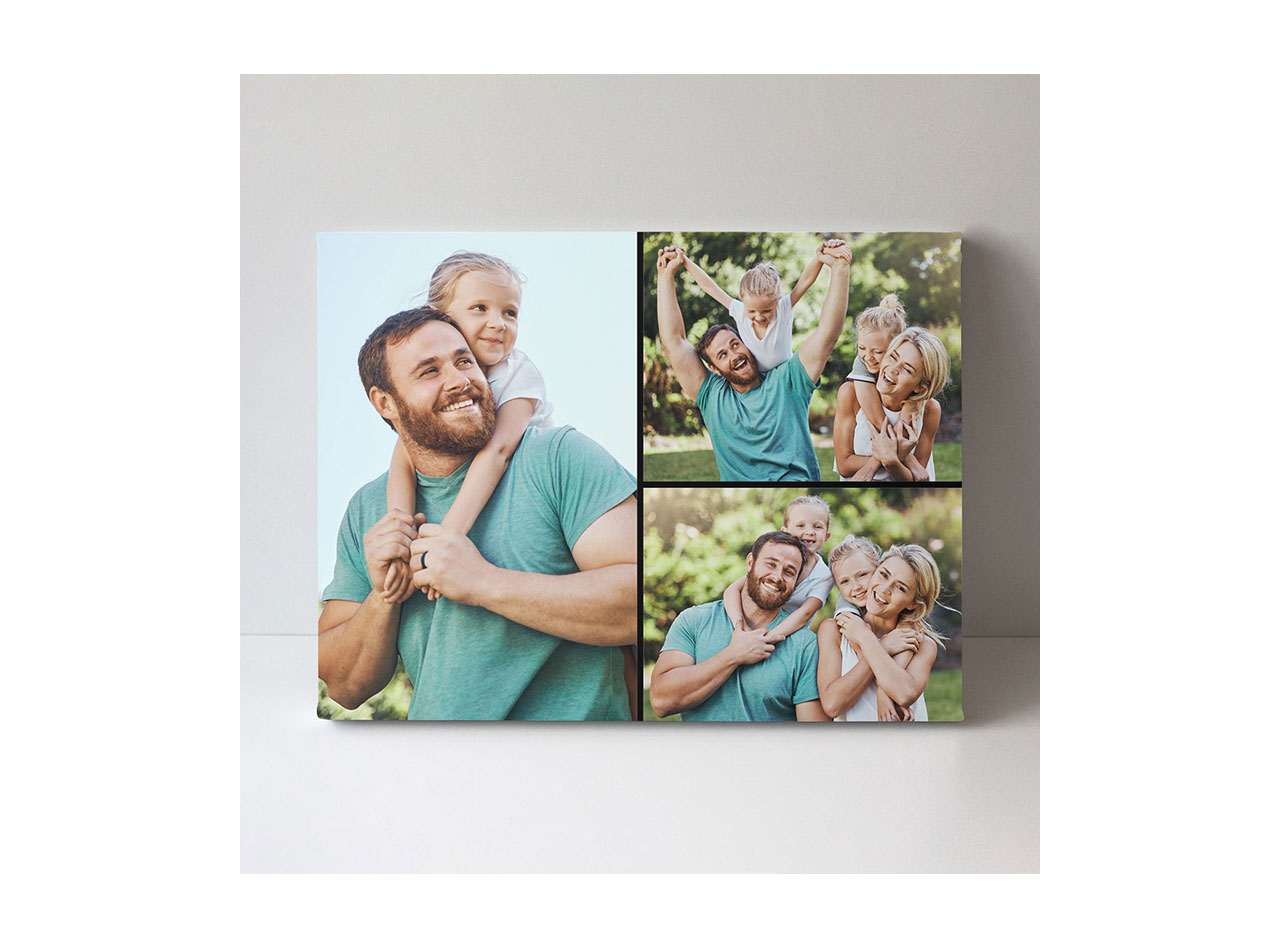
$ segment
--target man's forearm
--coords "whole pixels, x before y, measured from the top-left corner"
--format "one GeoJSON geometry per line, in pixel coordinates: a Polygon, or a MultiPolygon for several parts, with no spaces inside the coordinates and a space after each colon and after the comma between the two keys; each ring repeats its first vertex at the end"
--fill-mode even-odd
{"type": "Polygon", "coordinates": [[[676,294],[674,273],[659,274],[657,281],[656,293],[659,339],[669,358],[671,352],[682,343],[688,342],[676,294]]]}
{"type": "Polygon", "coordinates": [[[319,633],[319,675],[326,683],[331,698],[350,710],[357,707],[384,688],[394,674],[397,660],[400,607],[399,603],[386,603],[379,589],[371,591],[348,620],[319,633]]]}
{"type": "Polygon", "coordinates": [[[483,579],[470,602],[518,623],[551,635],[584,644],[606,646],[634,645],[637,638],[637,613],[638,570],[635,564],[618,564],[570,574],[556,575],[515,571],[496,567],[483,579]]]}
{"type": "Polygon", "coordinates": [[[850,269],[846,262],[830,267],[830,283],[820,316],[818,326],[801,345],[797,353],[811,380],[817,382],[842,332],[848,307],[850,269]]]}
{"type": "Polygon", "coordinates": [[[656,713],[663,717],[675,713],[679,713],[701,704],[722,685],[737,667],[738,663],[728,656],[728,648],[698,664],[673,667],[654,677],[651,682],[650,699],[656,713]]]}

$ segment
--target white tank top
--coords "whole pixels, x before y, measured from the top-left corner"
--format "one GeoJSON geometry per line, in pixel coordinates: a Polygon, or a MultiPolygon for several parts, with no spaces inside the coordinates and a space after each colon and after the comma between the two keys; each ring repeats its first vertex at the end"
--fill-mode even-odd
{"type": "MultiPolygon", "coordinates": [[[[865,414],[860,409],[856,417],[852,448],[853,454],[861,456],[870,456],[872,429],[865,414]]],[[[876,481],[890,481],[890,474],[882,466],[872,478],[876,481]]],[[[933,460],[931,451],[925,467],[931,481],[936,480],[933,460]]],[[[893,423],[897,425],[901,412],[884,409],[886,417],[893,423]]],[[[917,434],[921,431],[923,420],[923,410],[915,417],[914,428],[917,434]]],[[[853,479],[841,476],[841,481],[849,481],[853,479]]]]}
{"type": "MultiPolygon", "coordinates": [[[[851,707],[845,713],[834,718],[837,722],[878,721],[877,702],[878,687],[873,679],[862,692],[851,707]]],[[[842,634],[840,638],[841,658],[841,675],[845,674],[854,668],[860,660],[858,655],[842,634]]],[[[926,704],[923,694],[910,706],[916,722],[928,721],[926,704]]]]}

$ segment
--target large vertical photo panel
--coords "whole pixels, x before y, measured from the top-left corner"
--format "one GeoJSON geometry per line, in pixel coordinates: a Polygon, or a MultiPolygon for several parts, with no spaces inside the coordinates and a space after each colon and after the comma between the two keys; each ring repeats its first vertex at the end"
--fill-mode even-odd
{"type": "Polygon", "coordinates": [[[962,720],[961,489],[957,487],[904,487],[888,485],[835,487],[646,487],[644,491],[644,720],[698,722],[856,722],[900,724],[962,720]]]}
{"type": "Polygon", "coordinates": [[[638,572],[636,288],[635,234],[333,234],[318,236],[318,540],[319,717],[337,719],[628,721],[638,718],[638,572]]]}

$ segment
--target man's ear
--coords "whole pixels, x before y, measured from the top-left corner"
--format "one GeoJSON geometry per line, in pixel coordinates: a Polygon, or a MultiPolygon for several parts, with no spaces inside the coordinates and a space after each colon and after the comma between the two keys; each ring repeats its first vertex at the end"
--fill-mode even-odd
{"type": "Polygon", "coordinates": [[[747,572],[750,573],[752,569],[754,561],[753,553],[748,553],[746,557],[746,564],[747,572]]]}
{"type": "Polygon", "coordinates": [[[368,392],[368,397],[372,405],[380,416],[394,424],[399,421],[398,411],[394,400],[389,393],[374,385],[368,392]]]}

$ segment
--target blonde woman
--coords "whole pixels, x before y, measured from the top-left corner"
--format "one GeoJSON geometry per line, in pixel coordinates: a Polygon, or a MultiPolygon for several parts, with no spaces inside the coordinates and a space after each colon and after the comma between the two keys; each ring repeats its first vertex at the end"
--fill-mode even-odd
{"type": "Polygon", "coordinates": [[[936,397],[945,389],[950,377],[950,358],[942,341],[921,327],[908,327],[893,338],[884,354],[874,388],[884,410],[884,420],[875,423],[861,407],[856,392],[859,380],[846,380],[838,394],[835,427],[836,469],[842,480],[931,481],[935,479],[932,451],[941,417],[941,406],[936,397]]]}
{"type": "Polygon", "coordinates": [[[928,721],[928,712],[923,696],[939,649],[946,639],[926,621],[941,589],[939,569],[928,551],[915,544],[895,545],[883,553],[869,572],[864,571],[871,544],[849,536],[830,553],[830,567],[841,592],[855,607],[862,598],[862,616],[853,611],[840,611],[819,626],[819,659],[817,679],[823,711],[835,721],[928,721]]]}

